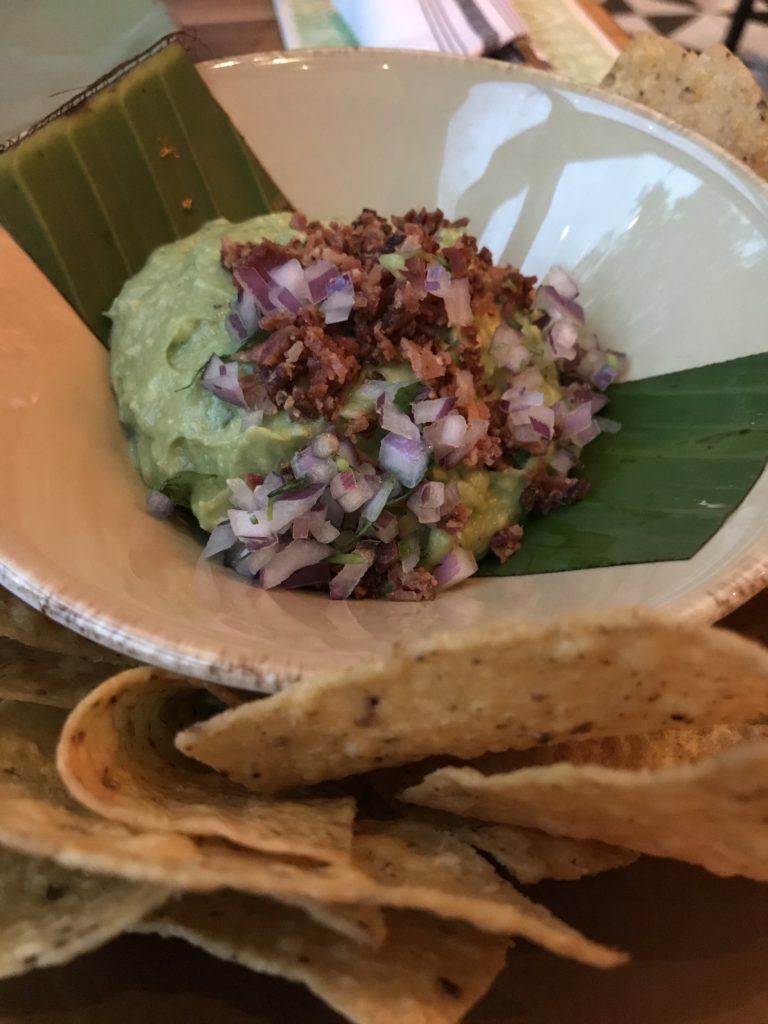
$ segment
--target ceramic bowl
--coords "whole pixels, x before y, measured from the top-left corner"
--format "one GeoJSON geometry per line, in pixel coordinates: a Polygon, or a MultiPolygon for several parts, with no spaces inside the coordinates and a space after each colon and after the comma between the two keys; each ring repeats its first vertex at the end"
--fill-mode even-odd
{"type": "MultiPolygon", "coordinates": [[[[490,61],[379,51],[257,55],[210,63],[200,69],[211,88],[295,206],[316,217],[353,215],[367,205],[389,214],[422,204],[471,219],[472,230],[495,254],[536,274],[558,261],[575,271],[590,319],[606,344],[629,353],[632,377],[642,377],[758,352],[765,347],[767,319],[763,290],[768,274],[768,189],[724,153],[646,110],[556,78],[490,61]]],[[[201,564],[199,543],[189,533],[144,513],[144,488],[130,463],[108,385],[106,352],[8,236],[0,236],[0,437],[0,580],[23,598],[97,641],[146,661],[235,685],[269,687],[387,655],[395,643],[494,622],[540,619],[576,610],[642,604],[712,621],[762,586],[768,550],[768,477],[765,473],[736,512],[693,559],[509,579],[475,579],[429,603],[333,602],[316,593],[260,591],[216,565],[201,564]]]]}

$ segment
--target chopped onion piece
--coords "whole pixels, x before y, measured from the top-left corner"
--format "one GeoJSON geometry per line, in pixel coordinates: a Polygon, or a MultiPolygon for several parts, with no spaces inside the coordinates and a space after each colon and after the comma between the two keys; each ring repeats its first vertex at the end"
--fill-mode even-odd
{"type": "Polygon", "coordinates": [[[388,391],[382,394],[378,400],[377,405],[379,409],[381,424],[384,430],[416,441],[420,438],[419,429],[407,414],[398,409],[393,400],[392,393],[388,391]]]}
{"type": "Polygon", "coordinates": [[[528,414],[530,418],[530,424],[533,430],[542,438],[549,441],[553,436],[555,423],[555,416],[554,409],[544,406],[529,410],[528,414]]]}
{"type": "Polygon", "coordinates": [[[330,489],[331,494],[345,512],[354,512],[367,502],[371,496],[371,489],[364,477],[357,475],[351,470],[347,470],[338,474],[331,480],[330,489]]]}
{"type": "Polygon", "coordinates": [[[314,540],[323,543],[331,543],[339,537],[340,531],[327,517],[327,510],[322,509],[310,512],[306,515],[309,531],[314,540]]]}
{"type": "Polygon", "coordinates": [[[549,460],[548,465],[556,474],[565,475],[573,468],[576,463],[576,458],[567,450],[562,448],[558,448],[549,460]]]}
{"type": "Polygon", "coordinates": [[[335,434],[328,432],[324,432],[317,435],[311,442],[311,449],[314,455],[322,459],[329,459],[339,451],[339,440],[335,434]]]}
{"type": "Polygon", "coordinates": [[[418,564],[421,556],[419,540],[417,534],[413,533],[401,539],[399,546],[399,551],[403,574],[406,575],[412,571],[418,564]]]}
{"type": "Polygon", "coordinates": [[[309,527],[309,514],[304,514],[299,516],[293,521],[292,528],[292,538],[295,540],[304,540],[309,539],[310,532],[309,527]]]}
{"type": "Polygon", "coordinates": [[[201,556],[206,559],[210,558],[230,549],[236,542],[236,537],[229,522],[226,521],[219,524],[211,531],[201,556]]]}
{"type": "Polygon", "coordinates": [[[236,536],[242,541],[265,538],[279,534],[299,516],[311,510],[324,490],[324,484],[318,483],[281,495],[273,499],[271,510],[268,506],[253,513],[248,513],[237,510],[230,510],[229,519],[236,536]]]}
{"type": "Polygon", "coordinates": [[[408,499],[407,506],[410,511],[414,513],[420,524],[434,524],[440,520],[442,513],[442,508],[445,502],[445,484],[438,481],[424,481],[408,499]]]}
{"type": "Polygon", "coordinates": [[[338,474],[338,469],[331,458],[321,458],[316,455],[311,447],[307,447],[294,455],[291,461],[291,467],[295,476],[299,478],[306,477],[314,482],[328,484],[338,474]]]}
{"type": "Polygon", "coordinates": [[[243,408],[248,408],[238,377],[238,364],[234,362],[224,362],[217,354],[213,354],[207,362],[202,375],[202,387],[226,403],[243,408]]]}
{"type": "Polygon", "coordinates": [[[146,508],[149,514],[158,519],[165,519],[173,514],[175,507],[175,503],[166,495],[160,491],[156,490],[151,490],[147,493],[146,500],[146,508]]]}
{"type": "Polygon", "coordinates": [[[617,433],[621,428],[621,422],[605,417],[598,417],[594,420],[601,432],[613,434],[617,433]]]}
{"type": "Polygon", "coordinates": [[[433,261],[429,265],[426,272],[425,281],[425,287],[426,291],[439,295],[443,295],[448,288],[451,282],[451,276],[448,270],[437,261],[433,261]]]}
{"type": "Polygon", "coordinates": [[[233,311],[227,317],[225,323],[227,329],[230,336],[235,342],[240,343],[246,340],[252,332],[248,331],[242,318],[238,312],[233,311]]]}
{"type": "Polygon", "coordinates": [[[455,396],[448,396],[442,398],[430,399],[414,402],[411,407],[414,422],[420,425],[432,423],[441,418],[449,413],[455,403],[455,396]]]}
{"type": "Polygon", "coordinates": [[[248,555],[245,560],[245,565],[251,574],[255,577],[275,556],[279,550],[278,540],[274,539],[248,555]]]}
{"type": "Polygon", "coordinates": [[[426,472],[429,458],[428,449],[421,439],[409,439],[396,434],[387,433],[381,441],[379,452],[379,463],[386,470],[391,473],[407,488],[415,487],[423,478],[426,472]]]}
{"type": "Polygon", "coordinates": [[[459,464],[475,447],[480,439],[486,436],[488,432],[489,424],[488,420],[480,419],[471,419],[461,445],[445,457],[444,462],[447,468],[452,468],[459,464]]]}
{"type": "Polygon", "coordinates": [[[395,515],[384,509],[373,524],[372,531],[376,538],[383,542],[390,542],[398,535],[398,523],[395,515]]]}
{"type": "MultiPolygon", "coordinates": [[[[270,297],[270,286],[255,267],[240,265],[233,270],[233,277],[236,284],[241,291],[243,296],[252,296],[262,313],[274,311],[274,305],[270,297]]],[[[243,305],[243,297],[238,301],[243,305]]]]}
{"type": "Polygon", "coordinates": [[[309,540],[294,540],[271,558],[261,573],[262,586],[266,589],[274,588],[287,579],[295,572],[307,566],[316,564],[329,556],[332,552],[332,547],[309,540]]]}
{"type": "Polygon", "coordinates": [[[311,301],[309,288],[305,278],[304,270],[298,259],[293,258],[269,271],[269,275],[275,283],[292,295],[295,302],[300,306],[311,301]]]}
{"type": "Polygon", "coordinates": [[[325,298],[329,282],[338,276],[338,270],[335,265],[326,260],[321,259],[313,263],[304,270],[304,277],[308,288],[311,301],[316,304],[320,302],[325,298]]]}
{"type": "Polygon", "coordinates": [[[440,518],[444,517],[454,510],[460,501],[460,494],[458,486],[455,482],[450,482],[445,487],[443,504],[440,510],[440,518]]]}
{"type": "Polygon", "coordinates": [[[289,589],[304,588],[312,586],[322,586],[327,587],[330,580],[330,566],[325,562],[320,562],[298,570],[289,576],[281,585],[281,589],[289,589]]]}
{"type": "Polygon", "coordinates": [[[496,330],[491,340],[490,351],[492,357],[498,365],[516,373],[520,371],[526,363],[530,361],[531,355],[525,344],[522,332],[503,322],[496,330]]]}
{"type": "Polygon", "coordinates": [[[324,319],[327,326],[347,320],[354,305],[355,298],[353,282],[350,275],[346,273],[338,275],[328,282],[326,293],[327,297],[323,305],[324,319]]]}
{"type": "Polygon", "coordinates": [[[231,496],[232,506],[236,509],[254,512],[261,507],[253,489],[241,478],[232,478],[227,480],[227,484],[229,488],[231,496]]]}
{"type": "Polygon", "coordinates": [[[360,561],[351,562],[344,565],[331,581],[329,590],[331,599],[336,600],[342,600],[347,598],[351,595],[373,563],[375,555],[369,549],[357,547],[353,553],[360,561]]]}
{"type": "Polygon", "coordinates": [[[562,435],[567,438],[576,438],[578,434],[590,427],[592,423],[592,411],[590,402],[584,402],[565,414],[562,421],[562,435]]]}
{"type": "Polygon", "coordinates": [[[466,549],[454,548],[437,568],[433,569],[433,575],[437,579],[439,588],[444,589],[457,584],[475,573],[478,567],[474,555],[466,549]]]}
{"type": "Polygon", "coordinates": [[[553,322],[548,331],[549,342],[554,356],[559,359],[572,360],[576,355],[576,347],[579,335],[578,326],[571,320],[558,320],[553,322]]]}
{"type": "Polygon", "coordinates": [[[559,265],[554,265],[545,276],[542,284],[550,286],[564,299],[573,300],[579,297],[579,290],[578,286],[571,276],[559,265]]]}
{"type": "Polygon", "coordinates": [[[537,290],[535,301],[536,307],[549,316],[552,321],[564,319],[571,319],[583,325],[585,319],[584,312],[580,304],[574,299],[568,299],[562,296],[550,285],[544,285],[537,290]]]}
{"type": "Polygon", "coordinates": [[[464,440],[467,430],[467,422],[463,415],[456,413],[450,413],[436,421],[425,429],[423,433],[424,438],[434,451],[436,461],[440,462],[449,454],[459,448],[464,440]]]}
{"type": "Polygon", "coordinates": [[[600,425],[594,420],[590,425],[574,437],[575,442],[582,447],[594,440],[600,433],[600,425]]]}

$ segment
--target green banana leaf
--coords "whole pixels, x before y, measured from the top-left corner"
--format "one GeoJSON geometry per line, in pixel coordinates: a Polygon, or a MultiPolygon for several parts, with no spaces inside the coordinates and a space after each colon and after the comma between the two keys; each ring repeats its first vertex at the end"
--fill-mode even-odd
{"type": "Polygon", "coordinates": [[[155,247],[190,233],[218,215],[237,221],[259,214],[288,208],[288,202],[251,153],[223,110],[218,106],[180,44],[173,42],[142,60],[112,84],[95,91],[75,109],[55,117],[0,156],[0,220],[101,339],[107,338],[109,323],[103,314],[125,281],[140,268],[155,247]]]}
{"type": "Polygon", "coordinates": [[[592,487],[586,498],[576,505],[559,509],[546,516],[534,515],[526,522],[524,545],[506,564],[489,557],[480,567],[481,576],[508,576],[690,558],[712,537],[751,489],[764,468],[768,451],[768,357],[766,353],[613,386],[607,414],[622,424],[619,433],[601,435],[583,450],[584,475],[592,487]]]}

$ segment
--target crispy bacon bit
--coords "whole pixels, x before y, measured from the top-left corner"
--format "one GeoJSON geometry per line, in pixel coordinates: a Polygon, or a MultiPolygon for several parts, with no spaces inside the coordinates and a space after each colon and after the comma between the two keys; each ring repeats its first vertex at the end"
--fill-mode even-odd
{"type": "Polygon", "coordinates": [[[491,539],[490,547],[494,554],[503,562],[504,562],[518,550],[522,542],[523,534],[523,527],[517,524],[513,524],[498,531],[491,539]]]}
{"type": "Polygon", "coordinates": [[[547,514],[559,506],[572,504],[582,499],[588,492],[590,488],[589,482],[583,478],[575,477],[567,477],[551,474],[544,470],[532,477],[528,485],[521,494],[520,501],[521,508],[528,513],[535,510],[547,514]]]}
{"type": "Polygon", "coordinates": [[[468,523],[472,514],[469,507],[463,504],[459,504],[438,523],[442,529],[452,533],[460,533],[468,523]]]}
{"type": "Polygon", "coordinates": [[[426,568],[419,566],[405,575],[399,583],[387,596],[389,600],[398,601],[414,601],[433,600],[437,591],[438,585],[437,580],[426,568]]]}

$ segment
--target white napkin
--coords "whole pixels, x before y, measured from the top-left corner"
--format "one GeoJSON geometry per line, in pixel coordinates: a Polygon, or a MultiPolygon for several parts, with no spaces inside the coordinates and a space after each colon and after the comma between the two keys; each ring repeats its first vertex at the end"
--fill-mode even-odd
{"type": "Polygon", "coordinates": [[[508,0],[333,0],[335,7],[361,45],[369,47],[429,50],[477,55],[497,50],[519,37],[528,35],[528,27],[508,0]]]}

